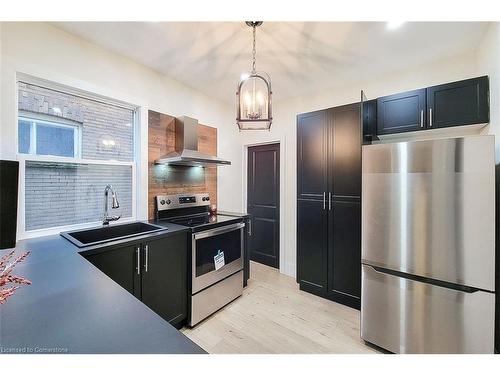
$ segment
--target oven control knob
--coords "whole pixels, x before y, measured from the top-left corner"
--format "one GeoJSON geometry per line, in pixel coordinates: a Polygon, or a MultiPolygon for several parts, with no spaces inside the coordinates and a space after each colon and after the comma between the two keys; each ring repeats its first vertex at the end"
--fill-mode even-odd
{"type": "Polygon", "coordinates": [[[205,197],[206,201],[209,201],[209,197],[207,197],[209,196],[205,197]]]}
{"type": "Polygon", "coordinates": [[[162,205],[166,204],[165,203],[165,200],[161,200],[160,203],[162,205]]]}
{"type": "Polygon", "coordinates": [[[168,200],[167,198],[166,203],[168,206],[171,202],[171,200],[169,199],[168,200]]]}

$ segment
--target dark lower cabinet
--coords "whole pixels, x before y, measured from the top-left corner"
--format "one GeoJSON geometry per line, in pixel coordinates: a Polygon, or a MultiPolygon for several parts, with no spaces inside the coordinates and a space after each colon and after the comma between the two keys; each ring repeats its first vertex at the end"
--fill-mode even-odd
{"type": "Polygon", "coordinates": [[[489,82],[487,76],[477,78],[469,79],[427,88],[427,128],[440,128],[453,126],[485,123],[489,122],[489,82]]]}
{"type": "Polygon", "coordinates": [[[134,244],[121,247],[111,248],[99,253],[85,256],[85,258],[109,277],[125,289],[130,293],[141,299],[141,278],[136,269],[141,266],[138,262],[137,252],[140,247],[140,244],[134,244]]]}
{"type": "Polygon", "coordinates": [[[361,228],[360,224],[361,220],[361,208],[360,201],[334,201],[329,212],[330,216],[330,236],[331,240],[328,249],[329,266],[328,275],[328,292],[334,295],[338,301],[355,308],[360,308],[361,279],[361,228]]]}
{"type": "Polygon", "coordinates": [[[361,277],[361,213],[359,201],[333,201],[323,209],[323,201],[307,200],[297,200],[297,280],[301,290],[307,291],[357,309],[360,309],[361,277]]]}
{"type": "Polygon", "coordinates": [[[179,328],[183,326],[187,318],[187,236],[184,232],[151,240],[147,242],[134,243],[121,246],[101,249],[99,253],[84,255],[86,259],[125,289],[139,299],[164,319],[173,325],[179,328]]]}
{"type": "Polygon", "coordinates": [[[143,245],[143,263],[141,293],[142,301],[155,312],[174,326],[181,323],[186,319],[187,299],[187,250],[186,235],[182,234],[168,238],[149,241],[143,245]]]}
{"type": "Polygon", "coordinates": [[[421,130],[425,128],[426,94],[426,89],[420,89],[386,96],[377,99],[377,134],[380,135],[421,130]]]}
{"type": "Polygon", "coordinates": [[[303,200],[299,199],[297,202],[297,277],[301,289],[318,294],[322,294],[326,292],[327,282],[328,220],[328,216],[322,201],[314,200],[303,200]]]}
{"type": "Polygon", "coordinates": [[[250,257],[249,246],[250,238],[252,234],[252,221],[250,216],[246,216],[244,220],[245,222],[245,228],[246,228],[244,236],[244,254],[243,261],[244,259],[243,278],[243,286],[246,287],[248,283],[248,280],[250,276],[250,257]]]}

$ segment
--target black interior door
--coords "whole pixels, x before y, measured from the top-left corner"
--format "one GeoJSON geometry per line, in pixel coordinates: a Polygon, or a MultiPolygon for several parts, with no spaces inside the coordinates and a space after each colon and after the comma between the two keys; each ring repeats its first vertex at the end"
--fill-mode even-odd
{"type": "Polygon", "coordinates": [[[301,289],[318,294],[322,294],[326,292],[327,282],[327,261],[328,227],[328,213],[327,208],[323,201],[315,200],[306,200],[298,199],[297,205],[297,280],[300,284],[301,289]]]}
{"type": "Polygon", "coordinates": [[[431,87],[427,88],[427,128],[440,128],[452,126],[485,123],[489,122],[489,107],[488,98],[489,84],[488,77],[484,76],[431,87]]]}
{"type": "Polygon", "coordinates": [[[327,190],[327,174],[328,152],[328,111],[323,110],[314,112],[302,114],[297,117],[297,190],[298,198],[305,199],[316,199],[323,200],[327,190]]]}
{"type": "Polygon", "coordinates": [[[377,135],[414,131],[417,131],[425,128],[426,96],[426,89],[415,90],[382,97],[377,99],[377,135]]]}
{"type": "Polygon", "coordinates": [[[183,321],[187,315],[187,242],[186,233],[151,241],[144,244],[143,254],[142,283],[142,301],[160,316],[174,325],[183,321]]]}
{"type": "Polygon", "coordinates": [[[268,145],[256,146],[248,148],[248,172],[247,203],[247,211],[251,216],[251,235],[249,238],[249,245],[250,259],[272,267],[279,268],[279,210],[280,188],[280,144],[270,144],[268,145]]]}

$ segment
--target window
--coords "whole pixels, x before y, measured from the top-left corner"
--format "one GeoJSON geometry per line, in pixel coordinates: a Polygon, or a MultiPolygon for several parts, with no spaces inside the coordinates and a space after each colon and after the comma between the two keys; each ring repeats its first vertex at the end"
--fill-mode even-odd
{"type": "Polygon", "coordinates": [[[50,155],[68,157],[78,157],[80,150],[80,126],[53,121],[46,121],[39,119],[24,117],[19,117],[18,123],[19,129],[19,153],[39,155],[50,155]]]}
{"type": "Polygon", "coordinates": [[[136,116],[134,106],[55,85],[34,79],[18,82],[18,152],[24,173],[23,183],[24,199],[24,222],[21,229],[24,233],[34,230],[52,230],[64,226],[99,222],[102,218],[104,189],[107,184],[112,184],[117,194],[121,206],[114,214],[121,215],[123,219],[135,217],[134,201],[135,189],[134,127],[136,116]]]}

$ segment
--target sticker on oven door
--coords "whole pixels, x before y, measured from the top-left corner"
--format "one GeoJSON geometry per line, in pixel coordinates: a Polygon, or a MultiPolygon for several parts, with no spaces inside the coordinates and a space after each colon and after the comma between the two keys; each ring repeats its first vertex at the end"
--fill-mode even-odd
{"type": "Polygon", "coordinates": [[[225,265],[224,252],[220,250],[218,250],[218,253],[214,257],[215,270],[219,270],[221,268],[225,265]]]}

